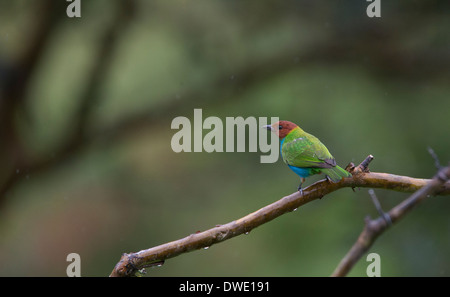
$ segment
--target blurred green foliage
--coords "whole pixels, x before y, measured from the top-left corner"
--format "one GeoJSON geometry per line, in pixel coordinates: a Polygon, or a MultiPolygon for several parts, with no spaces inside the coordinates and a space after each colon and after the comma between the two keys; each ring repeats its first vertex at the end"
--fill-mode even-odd
{"type": "MultiPolygon", "coordinates": [[[[141,1],[133,1],[131,17],[117,33],[117,39],[105,74],[98,79],[97,92],[86,117],[87,136],[70,156],[39,172],[15,166],[8,151],[2,150],[1,160],[6,165],[0,177],[13,173],[20,176],[2,199],[0,213],[0,276],[66,276],[66,255],[75,251],[81,255],[82,276],[107,276],[123,253],[138,251],[237,219],[295,191],[299,180],[280,160],[273,164],[260,164],[259,153],[174,153],[171,149],[171,120],[177,116],[193,117],[193,108],[203,108],[203,116],[277,117],[294,122],[323,141],[341,166],[360,162],[369,154],[375,155],[370,170],[428,179],[437,171],[426,147],[432,147],[445,165],[449,158],[450,112],[450,4],[446,1],[382,1],[382,17],[374,20],[366,16],[367,1],[141,1]]],[[[366,190],[342,189],[232,240],[168,260],[164,266],[147,270],[149,276],[328,276],[360,234],[365,215],[378,215],[366,190]]],[[[25,153],[35,159],[55,156],[74,130],[77,108],[82,100],[106,32],[117,20],[115,16],[121,8],[119,1],[82,1],[82,18],[67,19],[64,8],[54,12],[60,17],[53,27],[19,108],[14,115],[14,124],[25,153]]],[[[379,238],[370,251],[381,255],[381,276],[450,276],[450,201],[448,197],[436,197],[428,200],[379,238]]],[[[14,64],[27,46],[37,23],[39,1],[2,1],[0,5],[0,66],[14,64]]],[[[375,190],[385,210],[406,198],[409,194],[375,190]]],[[[351,272],[350,276],[365,276],[367,262],[362,258],[351,272]]],[[[2,68],[2,85],[6,85],[8,72],[2,68]]],[[[317,176],[308,179],[305,186],[324,177],[317,176]]]]}

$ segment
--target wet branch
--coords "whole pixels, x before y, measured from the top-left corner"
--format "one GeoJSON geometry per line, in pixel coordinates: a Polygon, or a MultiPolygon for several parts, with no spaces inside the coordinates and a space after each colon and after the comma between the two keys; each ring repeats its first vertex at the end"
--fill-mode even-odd
{"type": "MultiPolygon", "coordinates": [[[[381,212],[379,217],[373,220],[368,217],[365,220],[365,227],[355,243],[341,261],[331,276],[345,276],[362,256],[371,247],[378,236],[383,233],[386,229],[400,220],[417,205],[425,199],[431,196],[442,193],[442,187],[448,186],[450,177],[450,163],[449,166],[440,169],[437,174],[422,187],[408,198],[393,208],[388,213],[383,213],[375,197],[373,191],[371,194],[376,204],[377,209],[381,212]]],[[[436,166],[440,163],[436,162],[436,166]]]]}
{"type": "MultiPolygon", "coordinates": [[[[208,247],[239,235],[247,233],[255,228],[316,199],[319,199],[332,192],[345,187],[364,187],[390,189],[405,192],[414,192],[419,189],[426,189],[419,192],[428,191],[429,185],[433,184],[433,194],[438,195],[450,195],[450,181],[435,183],[434,179],[420,179],[383,173],[370,173],[367,167],[374,157],[370,155],[358,166],[351,164],[346,169],[352,173],[352,178],[345,178],[336,184],[325,180],[319,181],[303,189],[303,196],[297,192],[284,197],[277,201],[239,219],[223,225],[219,225],[208,230],[190,235],[184,238],[134,253],[124,254],[114,268],[110,276],[122,277],[135,275],[144,268],[163,264],[165,260],[192,251],[208,247]]],[[[397,212],[406,210],[407,206],[403,205],[400,209],[394,210],[397,212]]],[[[391,214],[395,219],[395,213],[391,214]]]]}

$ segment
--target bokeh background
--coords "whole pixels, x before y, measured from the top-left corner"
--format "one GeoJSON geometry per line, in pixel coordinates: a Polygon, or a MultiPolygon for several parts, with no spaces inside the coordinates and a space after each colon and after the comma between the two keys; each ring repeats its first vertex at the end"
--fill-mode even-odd
{"type": "MultiPolygon", "coordinates": [[[[260,153],[173,153],[170,144],[175,130],[170,129],[171,121],[179,115],[193,119],[193,108],[202,108],[204,117],[277,117],[295,122],[324,142],[341,166],[361,162],[368,154],[373,154],[372,171],[426,178],[433,176],[437,169],[426,148],[432,146],[444,165],[449,161],[450,125],[450,2],[445,0],[401,1],[381,1],[382,18],[369,18],[366,14],[367,2],[362,0],[344,1],[156,1],[142,0],[114,1],[98,0],[82,1],[82,17],[71,19],[66,16],[67,1],[0,0],[0,276],[66,276],[66,255],[74,252],[81,255],[81,276],[108,276],[123,252],[135,252],[237,219],[295,191],[299,178],[282,163],[260,164],[260,153]]],[[[168,260],[162,267],[148,269],[148,276],[329,276],[363,229],[363,217],[378,215],[366,190],[342,189],[231,240],[168,260]]],[[[378,239],[370,251],[380,254],[382,276],[450,276],[450,197],[434,197],[425,202],[378,239]]],[[[406,193],[375,190],[383,208],[387,210],[407,197],[406,193]]],[[[351,272],[350,276],[365,276],[368,263],[363,257],[351,272]]],[[[324,177],[316,176],[308,179],[305,186],[324,177]]]]}

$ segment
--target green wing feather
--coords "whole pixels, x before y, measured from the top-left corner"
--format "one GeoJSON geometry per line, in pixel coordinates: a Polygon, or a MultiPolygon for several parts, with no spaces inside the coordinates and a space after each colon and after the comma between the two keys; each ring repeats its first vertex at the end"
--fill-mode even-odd
{"type": "Polygon", "coordinates": [[[337,165],[335,160],[326,147],[321,143],[319,139],[312,135],[305,132],[299,128],[297,128],[287,135],[281,149],[283,159],[286,164],[297,167],[306,168],[313,168],[317,170],[315,173],[321,172],[327,175],[334,183],[340,180],[344,177],[350,177],[351,174],[337,165]]]}
{"type": "Polygon", "coordinates": [[[307,168],[331,168],[336,166],[335,160],[326,147],[322,144],[318,138],[299,129],[298,131],[293,131],[287,135],[281,149],[284,162],[292,166],[307,168]]]}

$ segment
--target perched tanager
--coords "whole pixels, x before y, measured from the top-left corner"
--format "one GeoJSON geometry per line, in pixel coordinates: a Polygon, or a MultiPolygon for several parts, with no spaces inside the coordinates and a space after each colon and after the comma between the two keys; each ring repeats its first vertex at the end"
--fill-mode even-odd
{"type": "Polygon", "coordinates": [[[351,174],[336,164],[335,160],[326,147],[319,139],[303,130],[297,125],[288,121],[281,121],[263,127],[275,133],[280,139],[280,149],[283,160],[296,174],[300,176],[301,180],[298,190],[302,193],[301,187],[306,177],[316,174],[324,174],[333,182],[337,182],[346,177],[351,177],[351,174]]]}

